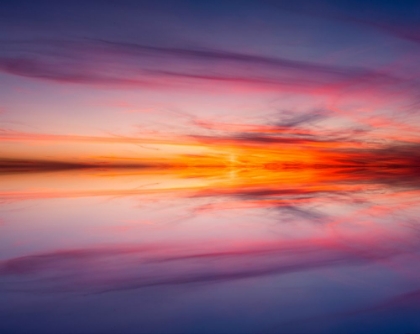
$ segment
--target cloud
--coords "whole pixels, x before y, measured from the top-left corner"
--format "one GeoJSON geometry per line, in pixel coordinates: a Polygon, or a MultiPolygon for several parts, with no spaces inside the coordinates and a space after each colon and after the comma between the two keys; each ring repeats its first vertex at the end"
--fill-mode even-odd
{"type": "MultiPolygon", "coordinates": [[[[59,82],[118,87],[140,87],[161,89],[165,87],[190,87],[192,83],[198,81],[204,85],[219,82],[231,86],[247,86],[280,91],[287,90],[325,94],[332,94],[331,89],[337,92],[350,89],[358,91],[369,89],[378,92],[388,89],[401,92],[400,85],[404,84],[404,92],[413,91],[406,84],[408,80],[374,70],[351,67],[326,65],[289,59],[205,48],[189,48],[147,45],[116,41],[87,39],[76,41],[57,41],[49,40],[27,41],[3,41],[3,50],[0,54],[0,71],[16,75],[59,82]]],[[[418,88],[418,83],[414,80],[411,85],[418,88]]]]}
{"type": "Polygon", "coordinates": [[[150,81],[133,78],[117,76],[109,76],[96,72],[85,72],[82,68],[72,67],[66,67],[63,65],[56,65],[50,62],[35,59],[21,58],[0,58],[0,71],[10,74],[64,83],[71,83],[117,87],[115,88],[122,87],[152,87],[156,85],[150,81]]]}
{"type": "MultiPolygon", "coordinates": [[[[40,133],[36,133],[17,131],[6,129],[0,129],[0,141],[12,141],[16,142],[23,141],[40,141],[63,142],[85,142],[115,144],[122,144],[120,143],[129,144],[171,144],[170,140],[162,135],[155,138],[145,137],[128,136],[115,134],[111,134],[102,136],[86,135],[60,134],[40,133]]],[[[197,144],[193,139],[184,136],[176,143],[171,142],[174,145],[192,145],[197,144]]]]}
{"type": "Polygon", "coordinates": [[[309,239],[244,245],[240,247],[230,247],[226,245],[220,245],[216,248],[205,245],[166,245],[106,247],[86,249],[58,251],[50,253],[31,255],[5,260],[0,263],[0,278],[3,290],[40,291],[76,291],[84,293],[136,289],[164,285],[185,285],[226,281],[263,276],[282,275],[294,272],[313,270],[319,268],[344,265],[355,265],[374,262],[400,254],[409,253],[417,249],[416,236],[411,240],[398,240],[394,238],[373,240],[368,238],[350,241],[327,239],[309,239]]]}

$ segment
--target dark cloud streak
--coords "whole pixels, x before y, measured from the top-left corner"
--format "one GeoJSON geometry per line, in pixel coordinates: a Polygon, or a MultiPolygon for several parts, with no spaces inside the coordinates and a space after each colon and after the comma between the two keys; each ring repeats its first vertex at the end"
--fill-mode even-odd
{"type": "Polygon", "coordinates": [[[380,243],[370,244],[359,240],[356,247],[338,240],[303,240],[291,242],[270,244],[243,248],[217,251],[193,250],[189,248],[168,248],[163,245],[156,247],[134,247],[86,249],[62,251],[36,255],[31,255],[7,260],[0,262],[0,279],[4,282],[2,289],[10,289],[37,290],[45,284],[53,289],[75,290],[82,292],[100,292],[135,289],[164,285],[186,285],[198,283],[226,281],[271,275],[279,275],[339,265],[354,265],[373,262],[399,254],[409,253],[415,250],[414,241],[402,245],[394,240],[395,245],[389,243],[385,246],[380,243]],[[13,282],[8,281],[8,277],[16,277],[13,282]]]}
{"type": "Polygon", "coordinates": [[[50,40],[28,41],[2,41],[3,49],[0,53],[0,70],[9,74],[61,82],[108,86],[135,87],[161,87],[167,84],[174,86],[189,84],[178,80],[220,81],[229,84],[241,84],[261,86],[273,89],[312,89],[337,85],[337,90],[349,86],[361,86],[378,88],[402,84],[406,80],[370,69],[325,65],[288,59],[202,48],[188,48],[145,45],[112,41],[87,39],[76,41],[58,41],[50,40]]]}

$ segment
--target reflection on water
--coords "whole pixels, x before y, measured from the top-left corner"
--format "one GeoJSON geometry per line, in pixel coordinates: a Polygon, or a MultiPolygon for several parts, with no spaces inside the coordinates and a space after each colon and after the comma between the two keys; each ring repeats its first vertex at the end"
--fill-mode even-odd
{"type": "Polygon", "coordinates": [[[243,168],[144,170],[127,169],[105,170],[89,169],[51,172],[9,173],[0,176],[1,219],[0,224],[0,330],[19,332],[163,332],[168,333],[261,332],[315,332],[420,332],[420,288],[420,222],[418,170],[398,168],[366,169],[360,168],[279,168],[267,166],[263,171],[243,168]]]}

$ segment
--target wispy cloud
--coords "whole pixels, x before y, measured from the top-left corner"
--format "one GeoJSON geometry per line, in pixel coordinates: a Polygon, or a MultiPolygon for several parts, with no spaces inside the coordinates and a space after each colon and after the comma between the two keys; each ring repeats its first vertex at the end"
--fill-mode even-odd
{"type": "Polygon", "coordinates": [[[297,60],[205,48],[189,48],[147,45],[117,41],[95,40],[63,41],[41,40],[37,41],[3,41],[3,50],[0,54],[0,71],[16,75],[67,83],[77,83],[93,85],[117,87],[143,87],[147,88],[178,87],[190,87],[192,82],[198,81],[204,84],[218,82],[233,86],[242,85],[273,91],[282,91],[287,90],[326,94],[345,91],[362,91],[367,89],[378,92],[392,89],[393,92],[404,93],[413,92],[418,86],[418,80],[399,77],[372,69],[329,65],[297,60]]]}
{"type": "Polygon", "coordinates": [[[413,236],[409,242],[404,241],[405,246],[398,240],[390,239],[386,242],[381,237],[377,240],[369,238],[357,240],[357,247],[353,247],[352,243],[335,239],[307,239],[291,241],[266,243],[237,247],[221,247],[217,250],[194,246],[166,245],[110,247],[61,251],[50,253],[30,255],[0,262],[0,278],[3,282],[2,290],[38,291],[47,290],[90,292],[100,292],[135,289],[163,285],[188,285],[198,283],[226,281],[271,275],[278,275],[326,267],[370,263],[401,254],[413,252],[417,249],[417,237],[413,236]]]}

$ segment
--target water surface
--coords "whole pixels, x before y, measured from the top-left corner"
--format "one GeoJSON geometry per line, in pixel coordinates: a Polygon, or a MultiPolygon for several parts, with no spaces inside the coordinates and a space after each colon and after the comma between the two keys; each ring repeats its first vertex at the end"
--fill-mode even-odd
{"type": "Polygon", "coordinates": [[[239,333],[400,332],[420,331],[420,296],[419,189],[410,172],[399,169],[311,168],[302,171],[292,168],[256,170],[248,169],[189,169],[83,169],[49,172],[4,173],[1,177],[0,296],[1,332],[83,333],[140,332],[191,333],[235,332],[239,333]]]}

